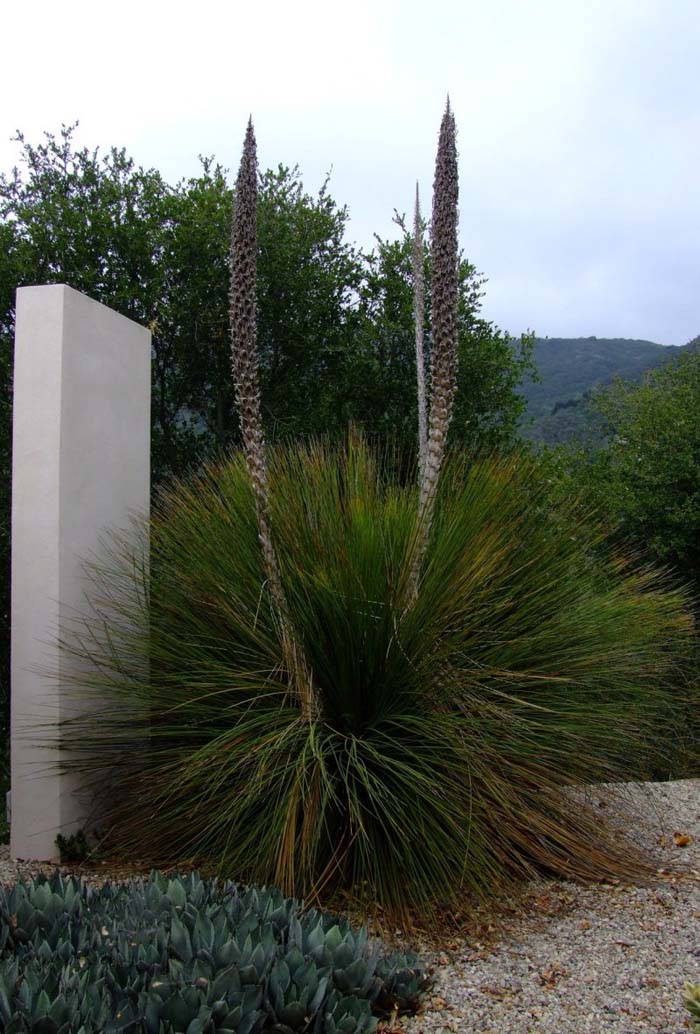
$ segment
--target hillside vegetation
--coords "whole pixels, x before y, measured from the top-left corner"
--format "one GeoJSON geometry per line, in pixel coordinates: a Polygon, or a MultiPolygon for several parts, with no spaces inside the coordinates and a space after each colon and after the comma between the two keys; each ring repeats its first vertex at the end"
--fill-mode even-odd
{"type": "Polygon", "coordinates": [[[632,381],[639,380],[646,371],[664,363],[696,345],[697,340],[684,346],[665,346],[646,340],[589,337],[585,338],[547,338],[535,340],[533,356],[539,375],[539,381],[527,378],[520,389],[527,401],[527,413],[523,428],[523,435],[533,441],[549,444],[556,444],[576,438],[595,438],[598,429],[584,402],[594,387],[608,384],[618,377],[632,381]]]}

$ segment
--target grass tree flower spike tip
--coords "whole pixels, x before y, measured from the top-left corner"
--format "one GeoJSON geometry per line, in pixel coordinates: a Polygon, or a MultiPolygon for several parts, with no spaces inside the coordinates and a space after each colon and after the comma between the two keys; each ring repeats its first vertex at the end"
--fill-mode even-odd
{"type": "Polygon", "coordinates": [[[417,586],[420,567],[426,551],[431,527],[438,480],[445,454],[456,389],[459,297],[457,224],[458,220],[458,179],[455,120],[448,99],[440,130],[434,181],[431,238],[431,323],[432,339],[431,362],[431,398],[426,456],[421,475],[419,510],[419,537],[414,561],[413,584],[417,586]]]}

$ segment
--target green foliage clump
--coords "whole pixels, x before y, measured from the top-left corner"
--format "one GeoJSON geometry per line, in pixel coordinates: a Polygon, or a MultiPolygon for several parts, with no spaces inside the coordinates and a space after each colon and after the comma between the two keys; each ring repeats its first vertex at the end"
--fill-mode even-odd
{"type": "Polygon", "coordinates": [[[98,692],[105,707],[63,726],[70,763],[105,785],[106,823],[114,850],[159,864],[216,858],[223,871],[252,882],[273,882],[306,898],[339,890],[392,909],[429,911],[437,900],[463,906],[466,893],[490,894],[506,880],[546,869],[577,877],[638,873],[636,850],[589,811],[577,787],[599,780],[636,777],[667,713],[666,683],[691,631],[682,593],[670,590],[653,570],[634,568],[621,553],[602,549],[605,533],[575,501],[555,499],[535,463],[521,456],[474,461],[452,458],[444,469],[429,546],[416,594],[410,577],[416,534],[417,488],[397,478],[361,441],[351,438],[346,450],[320,446],[274,450],[270,457],[271,518],[291,620],[313,678],[319,712],[308,715],[285,666],[276,617],[264,578],[251,486],[242,456],[237,455],[160,494],[149,525],[150,554],[116,538],[110,560],[95,569],[94,615],[65,647],[77,655],[81,691],[98,692]],[[86,684],[85,657],[95,666],[86,684]]]}
{"type": "Polygon", "coordinates": [[[148,880],[92,887],[81,880],[55,876],[0,889],[0,1022],[6,1034],[89,1034],[121,1031],[131,1034],[227,1034],[317,1032],[321,1034],[374,1034],[378,1017],[414,1010],[431,981],[415,957],[379,951],[362,928],[356,930],[344,919],[303,907],[274,889],[239,888],[234,884],[202,880],[195,874],[172,880],[154,872],[148,880]]]}
{"type": "Polygon", "coordinates": [[[596,405],[606,420],[610,439],[609,447],[594,458],[591,474],[596,480],[621,534],[642,546],[660,561],[672,563],[700,587],[700,348],[696,348],[649,373],[641,384],[617,383],[597,397],[596,405]]]}
{"type": "Polygon", "coordinates": [[[686,983],[683,992],[685,1006],[693,1017],[691,1030],[696,1034],[700,1031],[700,984],[696,984],[686,983]]]}
{"type": "Polygon", "coordinates": [[[552,452],[546,460],[566,491],[585,492],[611,526],[611,532],[619,541],[625,540],[655,560],[675,567],[684,579],[691,579],[700,587],[700,350],[691,343],[680,355],[646,374],[641,383],[618,380],[593,395],[589,404],[597,414],[607,440],[605,447],[593,450],[560,449],[552,452]]]}
{"type": "Polygon", "coordinates": [[[59,856],[62,864],[71,863],[85,863],[90,857],[94,858],[98,843],[98,836],[96,831],[89,831],[81,827],[75,833],[65,836],[58,834],[55,842],[59,852],[59,856]]]}

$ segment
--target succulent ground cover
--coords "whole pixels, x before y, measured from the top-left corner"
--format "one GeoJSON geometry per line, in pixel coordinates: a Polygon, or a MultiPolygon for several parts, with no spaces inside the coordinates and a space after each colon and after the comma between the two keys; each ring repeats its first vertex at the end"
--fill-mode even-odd
{"type": "Polygon", "coordinates": [[[94,1034],[122,1031],[126,1034],[227,1034],[317,1032],[321,1034],[372,1034],[379,1018],[416,1010],[430,980],[416,958],[380,950],[362,929],[355,929],[344,919],[304,907],[274,890],[248,888],[200,879],[196,874],[170,879],[154,873],[148,880],[92,887],[78,879],[55,876],[0,889],[0,1028],[8,1034],[94,1034]]]}

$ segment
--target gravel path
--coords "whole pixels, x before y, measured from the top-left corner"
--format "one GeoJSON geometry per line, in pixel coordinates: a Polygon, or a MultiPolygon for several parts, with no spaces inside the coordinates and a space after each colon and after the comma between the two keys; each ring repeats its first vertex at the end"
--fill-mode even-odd
{"type": "MultiPolygon", "coordinates": [[[[498,934],[494,937],[487,928],[482,942],[477,936],[450,942],[447,950],[431,956],[438,981],[425,1013],[402,1023],[404,1034],[433,1034],[453,1031],[510,1034],[551,1031],[560,1034],[652,1034],[689,1034],[688,1014],[683,1005],[682,988],[685,981],[700,982],[700,779],[628,786],[624,797],[625,825],[658,858],[659,874],[651,886],[596,885],[584,887],[569,883],[543,882],[532,885],[518,907],[497,917],[498,934]]],[[[614,802],[599,793],[605,809],[614,807],[614,802]]]]}
{"type": "MultiPolygon", "coordinates": [[[[551,881],[532,883],[520,899],[506,902],[472,923],[470,936],[447,934],[439,952],[421,952],[436,969],[437,983],[424,1014],[399,1021],[392,1030],[399,1034],[437,1034],[441,1032],[516,1034],[551,1031],[560,1034],[688,1034],[689,1024],[681,996],[685,980],[700,981],[700,779],[626,786],[621,807],[625,809],[624,827],[659,860],[657,877],[650,886],[631,887],[618,884],[587,886],[551,881]]],[[[13,881],[19,873],[29,875],[52,868],[10,862],[7,845],[0,847],[0,881],[13,881]]],[[[96,880],[129,876],[129,871],[63,867],[96,880]]],[[[621,799],[602,789],[595,792],[594,801],[612,815],[621,799]]]]}

